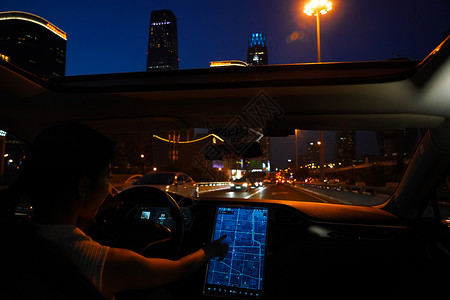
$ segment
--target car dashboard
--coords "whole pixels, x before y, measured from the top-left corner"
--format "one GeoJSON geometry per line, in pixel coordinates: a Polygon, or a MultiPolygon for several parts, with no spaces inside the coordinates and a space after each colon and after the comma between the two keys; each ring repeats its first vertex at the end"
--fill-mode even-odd
{"type": "MultiPolygon", "coordinates": [[[[251,283],[240,279],[233,281],[233,277],[246,276],[240,266],[232,266],[232,259],[236,257],[235,236],[229,238],[230,251],[219,272],[225,273],[223,266],[227,266],[229,274],[224,275],[216,285],[210,283],[211,265],[217,263],[215,259],[185,280],[170,285],[166,288],[178,299],[184,297],[195,299],[282,299],[301,296],[311,292],[323,296],[356,294],[367,289],[377,287],[375,293],[414,294],[426,287],[440,288],[439,283],[448,278],[445,271],[448,264],[448,255],[445,255],[447,245],[436,245],[423,230],[427,225],[412,223],[401,219],[381,209],[370,207],[289,201],[205,198],[193,199],[178,196],[178,201],[185,217],[185,236],[181,255],[186,255],[217,238],[214,234],[221,209],[241,208],[263,210],[267,215],[267,229],[263,254],[259,252],[255,256],[263,266],[257,279],[261,281],[261,290],[255,292],[247,288],[251,283]]],[[[241,225],[240,230],[247,231],[242,236],[254,236],[255,227],[241,225]]],[[[251,261],[251,257],[242,257],[243,260],[251,261]]],[[[159,208],[154,208],[157,217],[159,208]]]]}

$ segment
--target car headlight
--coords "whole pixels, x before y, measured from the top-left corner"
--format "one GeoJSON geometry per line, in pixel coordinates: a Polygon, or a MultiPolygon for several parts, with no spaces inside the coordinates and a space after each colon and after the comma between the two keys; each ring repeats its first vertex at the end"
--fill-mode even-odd
{"type": "Polygon", "coordinates": [[[230,183],[230,186],[233,187],[236,185],[234,183],[230,183]]]}
{"type": "Polygon", "coordinates": [[[248,183],[244,183],[243,186],[246,187],[248,186],[248,183]]]}

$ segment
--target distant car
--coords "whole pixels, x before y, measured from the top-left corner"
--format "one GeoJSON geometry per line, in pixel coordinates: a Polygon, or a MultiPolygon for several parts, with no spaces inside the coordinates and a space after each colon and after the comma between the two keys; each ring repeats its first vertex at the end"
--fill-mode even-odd
{"type": "Polygon", "coordinates": [[[340,184],[340,179],[334,178],[332,179],[330,179],[325,182],[328,184],[330,184],[335,185],[340,184]]]}
{"type": "Polygon", "coordinates": [[[249,184],[250,188],[258,188],[263,186],[263,182],[262,179],[256,178],[249,178],[251,179],[247,179],[249,180],[249,184]]]}
{"type": "Polygon", "coordinates": [[[277,179],[276,180],[276,184],[279,185],[285,185],[283,184],[287,181],[285,179],[279,178],[277,179]]]}
{"type": "Polygon", "coordinates": [[[241,178],[235,180],[230,183],[230,191],[234,191],[243,190],[248,191],[250,187],[251,184],[249,180],[245,178],[241,178]]]}
{"type": "Polygon", "coordinates": [[[132,187],[139,186],[150,186],[158,188],[167,192],[170,192],[190,197],[199,197],[198,186],[194,180],[191,177],[184,173],[176,172],[158,172],[148,174],[140,178],[133,183],[132,187]]]}

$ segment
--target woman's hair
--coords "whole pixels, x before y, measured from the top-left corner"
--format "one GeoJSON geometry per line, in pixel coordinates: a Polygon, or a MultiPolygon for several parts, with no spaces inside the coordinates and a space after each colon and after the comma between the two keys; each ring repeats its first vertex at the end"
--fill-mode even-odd
{"type": "Polygon", "coordinates": [[[25,158],[22,170],[14,189],[20,192],[21,197],[28,196],[31,200],[33,205],[52,205],[60,195],[75,191],[80,180],[86,176],[93,178],[108,166],[113,159],[115,143],[100,133],[83,125],[76,123],[63,123],[46,128],[33,142],[25,158]]]}

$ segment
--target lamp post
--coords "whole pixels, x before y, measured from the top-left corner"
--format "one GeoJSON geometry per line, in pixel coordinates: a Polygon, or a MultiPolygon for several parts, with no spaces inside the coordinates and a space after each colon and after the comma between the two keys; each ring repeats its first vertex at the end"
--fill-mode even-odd
{"type": "MultiPolygon", "coordinates": [[[[332,2],[327,0],[312,0],[306,4],[303,11],[306,15],[311,16],[316,15],[317,33],[317,41],[318,61],[320,64],[321,60],[320,34],[320,15],[324,15],[332,9],[332,2]]],[[[321,129],[320,134],[321,147],[320,152],[320,177],[323,181],[324,177],[324,143],[323,132],[321,129]]]]}
{"type": "Polygon", "coordinates": [[[311,0],[310,2],[305,5],[303,12],[309,16],[313,16],[314,15],[316,16],[317,32],[317,43],[318,57],[318,61],[320,64],[321,60],[320,35],[320,15],[324,15],[332,9],[332,2],[327,0],[311,0]]]}

